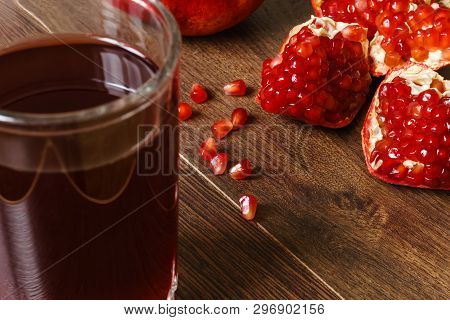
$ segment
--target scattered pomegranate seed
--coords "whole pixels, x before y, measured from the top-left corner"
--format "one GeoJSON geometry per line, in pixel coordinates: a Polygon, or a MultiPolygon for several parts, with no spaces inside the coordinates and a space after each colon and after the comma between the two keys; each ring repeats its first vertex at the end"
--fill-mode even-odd
{"type": "Polygon", "coordinates": [[[179,119],[182,121],[184,121],[190,118],[192,114],[192,107],[188,103],[182,102],[179,105],[178,109],[179,111],[179,119]]]}
{"type": "Polygon", "coordinates": [[[247,221],[253,220],[256,214],[257,206],[257,199],[255,196],[251,195],[244,195],[240,198],[239,202],[241,210],[241,213],[244,219],[249,220],[247,221]]]}
{"type": "Polygon", "coordinates": [[[225,171],[227,167],[228,161],[228,157],[227,153],[220,153],[217,155],[211,160],[210,165],[213,170],[214,175],[222,175],[225,171]]]}
{"type": "Polygon", "coordinates": [[[208,98],[208,94],[205,88],[200,84],[197,83],[193,85],[190,95],[191,99],[196,103],[200,104],[205,102],[208,98]]]}
{"type": "Polygon", "coordinates": [[[230,175],[233,179],[238,180],[242,180],[248,178],[252,173],[253,169],[251,164],[249,160],[245,159],[240,161],[234,166],[230,169],[230,175]]]}
{"type": "Polygon", "coordinates": [[[231,120],[233,125],[233,130],[237,130],[243,127],[246,123],[248,118],[248,114],[246,110],[242,108],[237,108],[235,109],[234,109],[231,116],[231,120]]]}
{"type": "Polygon", "coordinates": [[[202,159],[209,162],[217,155],[217,144],[214,138],[208,138],[202,143],[200,148],[199,150],[199,154],[202,159]]]}
{"type": "Polygon", "coordinates": [[[215,138],[220,139],[221,139],[228,135],[229,133],[233,128],[233,124],[230,120],[226,119],[222,119],[215,122],[211,128],[213,134],[215,138]]]}
{"type": "Polygon", "coordinates": [[[224,91],[226,95],[233,96],[243,96],[246,94],[247,88],[245,82],[242,80],[236,80],[224,86],[224,91]]]}

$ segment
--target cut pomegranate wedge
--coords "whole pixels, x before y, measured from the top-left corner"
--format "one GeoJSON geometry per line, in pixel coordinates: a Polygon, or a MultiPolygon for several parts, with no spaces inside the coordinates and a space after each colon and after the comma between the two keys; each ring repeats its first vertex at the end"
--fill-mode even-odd
{"type": "Polygon", "coordinates": [[[392,68],[408,62],[419,62],[427,65],[433,69],[436,70],[446,65],[450,64],[450,9],[436,3],[430,5],[424,4],[419,5],[410,3],[406,0],[401,1],[397,0],[386,3],[384,11],[377,16],[376,23],[378,31],[370,45],[371,73],[376,76],[384,75],[392,68]]]}
{"type": "Polygon", "coordinates": [[[377,30],[376,23],[376,18],[379,13],[383,11],[387,3],[392,3],[392,6],[398,10],[402,10],[406,7],[407,8],[410,2],[421,4],[423,3],[438,2],[434,0],[355,0],[310,0],[316,13],[320,18],[322,16],[331,18],[336,21],[351,23],[357,23],[362,26],[368,28],[368,38],[372,39],[377,30]]]}
{"type": "Polygon", "coordinates": [[[312,17],[309,21],[292,29],[287,40],[281,49],[281,53],[272,59],[268,59],[263,63],[262,80],[262,85],[257,98],[263,109],[269,112],[279,114],[287,114],[308,123],[333,128],[344,127],[352,121],[365,101],[371,81],[368,58],[368,42],[365,29],[356,24],[348,24],[334,21],[328,18],[320,18],[312,17]]]}
{"type": "Polygon", "coordinates": [[[385,2],[390,0],[367,1],[369,0],[311,0],[314,10],[319,17],[328,17],[334,20],[349,23],[357,23],[362,26],[368,28],[368,36],[370,40],[373,37],[376,31],[375,20],[376,16],[382,9],[385,2]]]}
{"type": "Polygon", "coordinates": [[[444,79],[436,72],[424,65],[413,63],[408,63],[402,67],[393,69],[380,86],[375,95],[366,118],[362,132],[362,143],[366,161],[369,172],[374,176],[389,183],[412,186],[421,188],[450,189],[450,81],[444,79]]]}

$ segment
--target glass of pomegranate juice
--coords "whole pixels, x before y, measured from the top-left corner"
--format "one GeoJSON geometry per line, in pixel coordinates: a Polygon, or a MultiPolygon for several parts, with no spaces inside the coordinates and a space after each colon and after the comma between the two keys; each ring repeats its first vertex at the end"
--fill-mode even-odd
{"type": "Polygon", "coordinates": [[[171,16],[157,0],[2,0],[0,6],[0,299],[172,299],[176,286],[176,265],[178,206],[178,60],[181,40],[176,24],[171,16]]]}

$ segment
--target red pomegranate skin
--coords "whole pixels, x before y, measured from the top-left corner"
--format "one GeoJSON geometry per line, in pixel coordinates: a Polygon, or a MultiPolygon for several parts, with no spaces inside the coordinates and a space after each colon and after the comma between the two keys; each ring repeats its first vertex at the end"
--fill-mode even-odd
{"type": "Polygon", "coordinates": [[[227,29],[243,21],[259,7],[264,0],[162,0],[162,3],[172,12],[179,24],[181,32],[184,36],[202,36],[214,34],[227,29]]]}

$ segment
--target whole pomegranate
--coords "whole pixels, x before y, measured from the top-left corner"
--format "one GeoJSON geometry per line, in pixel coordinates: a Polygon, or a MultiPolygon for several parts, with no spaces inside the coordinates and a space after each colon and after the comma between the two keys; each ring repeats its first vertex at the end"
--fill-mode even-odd
{"type": "Polygon", "coordinates": [[[162,0],[162,3],[172,12],[179,24],[182,34],[186,36],[197,36],[210,35],[227,29],[243,21],[261,5],[264,0],[162,0]]]}
{"type": "Polygon", "coordinates": [[[366,118],[362,132],[362,143],[366,161],[369,172],[378,179],[394,184],[405,185],[423,188],[444,189],[450,189],[450,82],[428,67],[424,65],[409,62],[402,67],[394,68],[387,76],[376,92],[366,118]]]}

